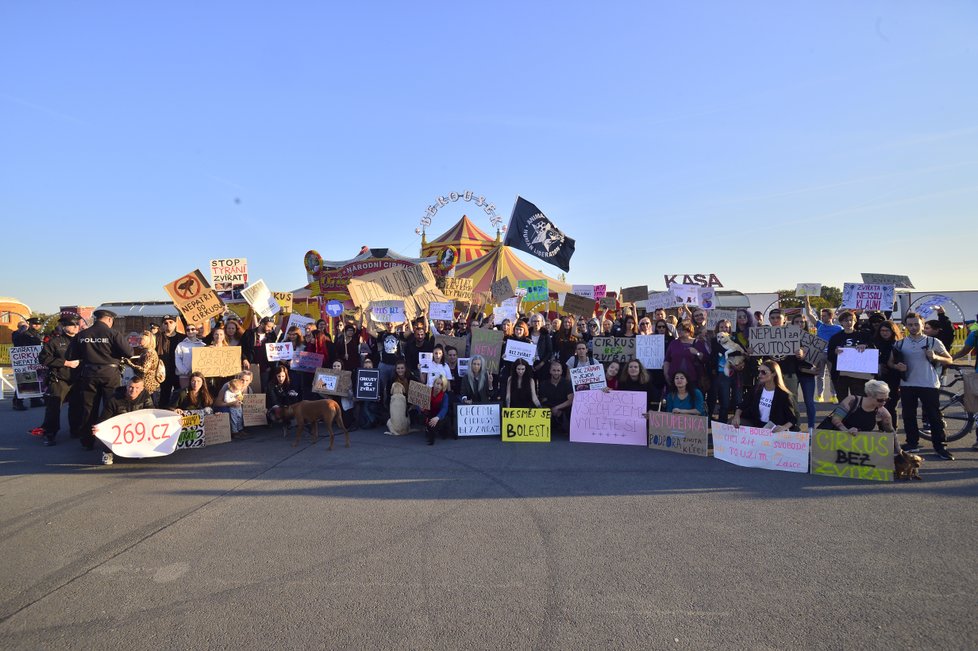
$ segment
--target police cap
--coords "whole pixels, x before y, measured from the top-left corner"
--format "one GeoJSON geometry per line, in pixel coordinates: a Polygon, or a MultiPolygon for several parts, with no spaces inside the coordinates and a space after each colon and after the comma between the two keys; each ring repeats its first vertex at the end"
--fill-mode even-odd
{"type": "Polygon", "coordinates": [[[36,317],[32,317],[27,320],[27,324],[34,325],[39,325],[43,323],[43,322],[40,318],[36,317]]]}
{"type": "Polygon", "coordinates": [[[111,310],[103,309],[97,310],[92,313],[96,319],[107,318],[117,318],[117,314],[111,310]]]}
{"type": "Polygon", "coordinates": [[[59,318],[59,323],[63,326],[76,325],[80,325],[80,318],[76,315],[62,315],[60,319],[59,318]]]}

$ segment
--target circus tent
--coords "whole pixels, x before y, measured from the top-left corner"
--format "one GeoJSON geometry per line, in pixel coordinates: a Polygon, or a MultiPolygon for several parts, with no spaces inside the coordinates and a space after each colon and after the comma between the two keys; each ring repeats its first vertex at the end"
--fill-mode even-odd
{"type": "Polygon", "coordinates": [[[508,277],[515,288],[519,280],[533,280],[546,279],[548,283],[548,288],[551,294],[570,291],[571,285],[548,276],[534,269],[518,257],[510,247],[498,244],[487,254],[474,260],[458,265],[455,269],[455,277],[473,278],[473,292],[476,297],[481,293],[489,294],[492,283],[504,277],[508,277]]]}
{"type": "Polygon", "coordinates": [[[424,232],[422,234],[421,257],[428,257],[436,256],[441,259],[447,249],[455,249],[455,263],[460,264],[469,262],[479,258],[491,252],[500,242],[499,235],[494,239],[476,226],[467,216],[463,215],[461,219],[444,233],[431,241],[426,241],[424,232]]]}

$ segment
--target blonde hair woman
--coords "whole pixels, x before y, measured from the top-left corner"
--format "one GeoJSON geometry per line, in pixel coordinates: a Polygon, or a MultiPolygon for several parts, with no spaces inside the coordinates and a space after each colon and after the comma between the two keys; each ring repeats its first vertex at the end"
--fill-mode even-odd
{"type": "Polygon", "coordinates": [[[135,357],[123,360],[138,374],[142,375],[146,393],[151,396],[154,407],[158,406],[159,391],[161,382],[158,378],[158,374],[161,364],[156,348],[156,337],[148,330],[143,330],[137,350],[142,351],[135,357]]]}

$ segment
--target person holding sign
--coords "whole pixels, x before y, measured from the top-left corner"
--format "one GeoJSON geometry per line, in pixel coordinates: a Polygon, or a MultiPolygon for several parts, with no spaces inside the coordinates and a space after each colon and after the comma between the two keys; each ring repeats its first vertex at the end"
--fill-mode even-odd
{"type": "MultiPolygon", "coordinates": [[[[111,398],[107,400],[99,422],[103,422],[120,414],[154,408],[153,402],[149,394],[145,390],[143,378],[138,375],[134,375],[126,387],[117,388],[111,398]]],[[[114,462],[114,456],[109,446],[100,440],[99,444],[103,450],[101,464],[111,466],[114,462]]],[[[92,432],[96,432],[97,426],[94,426],[92,432]]]]}
{"type": "Polygon", "coordinates": [[[271,317],[263,317],[257,327],[250,328],[243,333],[241,344],[244,370],[249,370],[258,375],[261,388],[264,392],[267,379],[266,375],[269,365],[265,343],[274,343],[277,339],[275,320],[271,317]]]}
{"type": "Polygon", "coordinates": [[[876,427],[885,432],[894,432],[893,420],[885,405],[889,398],[889,388],[885,382],[878,380],[870,380],[865,383],[865,396],[850,395],[839,403],[833,411],[820,425],[819,429],[826,429],[853,433],[873,431],[876,427]]]}
{"type": "Polygon", "coordinates": [[[189,378],[192,371],[192,349],[198,347],[204,347],[206,344],[198,338],[198,326],[191,324],[186,327],[186,337],[177,344],[174,355],[176,373],[179,379],[179,385],[181,389],[187,388],[189,384],[189,378]]]}
{"type": "Polygon", "coordinates": [[[542,380],[547,374],[549,366],[549,362],[553,357],[553,343],[550,335],[545,326],[545,320],[542,314],[538,313],[534,313],[530,319],[530,325],[529,336],[530,340],[536,347],[536,351],[533,364],[534,373],[538,380],[542,380]]]}
{"type": "MultiPolygon", "coordinates": [[[[816,408],[815,400],[816,384],[816,374],[820,372],[818,368],[805,359],[805,350],[799,346],[796,364],[797,378],[805,405],[809,432],[813,432],[815,428],[816,408]]],[[[801,328],[803,335],[808,331],[807,318],[800,314],[793,317],[791,324],[801,328]]]]}
{"type": "MultiPolygon", "coordinates": [[[[246,383],[244,372],[230,379],[221,389],[213,405],[214,411],[229,414],[232,439],[245,439],[251,436],[244,428],[243,401],[244,394],[251,382],[246,383]]],[[[246,377],[251,378],[250,374],[246,377]]]]}
{"type": "Polygon", "coordinates": [[[828,341],[828,361],[831,365],[831,379],[837,396],[840,401],[849,395],[863,395],[863,389],[866,379],[862,378],[843,375],[837,370],[838,356],[844,348],[855,348],[861,352],[865,350],[870,343],[870,336],[864,331],[855,330],[856,318],[855,312],[844,311],[839,314],[838,320],[842,326],[842,330],[833,335],[828,341]]]}
{"type": "Polygon", "coordinates": [[[286,417],[287,407],[301,401],[301,393],[292,387],[289,371],[285,364],[281,363],[270,372],[269,382],[266,388],[266,407],[268,419],[272,422],[288,425],[288,418],[286,417]]]}
{"type": "MultiPolygon", "coordinates": [[[[710,346],[711,354],[708,368],[711,378],[711,387],[707,395],[707,409],[712,418],[714,407],[717,407],[717,420],[724,424],[728,422],[730,404],[735,403],[735,394],[734,389],[735,379],[727,375],[728,359],[728,352],[715,335],[710,346]]],[[[732,323],[726,319],[720,319],[715,326],[715,332],[718,336],[723,333],[730,335],[732,330],[732,323]]]]}
{"type": "Polygon", "coordinates": [[[623,374],[617,383],[617,390],[644,392],[647,397],[647,404],[646,411],[659,411],[662,399],[662,388],[655,385],[649,372],[639,360],[634,359],[628,361],[623,374]]]}
{"type": "Polygon", "coordinates": [[[138,349],[139,355],[133,358],[122,358],[122,364],[131,366],[135,372],[143,377],[145,390],[152,398],[154,408],[158,405],[159,390],[161,384],[158,378],[161,363],[156,350],[155,336],[147,330],[142,332],[138,349]]]}
{"type": "Polygon", "coordinates": [[[700,384],[704,379],[708,385],[706,363],[709,357],[709,352],[706,342],[693,339],[694,330],[692,324],[685,322],[676,326],[680,337],[669,344],[666,350],[663,366],[663,373],[668,382],[676,371],[682,371],[691,383],[695,386],[704,386],[700,384]]]}
{"type": "Polygon", "coordinates": [[[764,427],[769,423],[773,425],[773,431],[778,432],[790,429],[797,432],[799,418],[794,399],[785,387],[778,363],[772,360],[766,360],[759,363],[757,372],[758,382],[736,411],[731,423],[735,428],[742,424],[754,427],[764,427]]]}
{"type": "Polygon", "coordinates": [[[664,412],[673,413],[706,416],[707,414],[702,392],[697,387],[690,387],[688,379],[682,371],[677,371],[673,376],[671,383],[673,389],[666,394],[664,412]]]}
{"type": "Polygon", "coordinates": [[[537,396],[535,382],[531,368],[525,360],[521,358],[513,362],[512,373],[506,383],[506,395],[505,399],[506,407],[513,408],[539,408],[541,404],[537,396]]]}
{"type": "Polygon", "coordinates": [[[570,381],[566,378],[566,374],[563,364],[557,360],[552,360],[549,365],[549,377],[539,384],[539,397],[541,406],[551,410],[551,430],[565,433],[569,431],[570,419],[570,413],[573,403],[573,388],[570,381]]]}
{"type": "Polygon", "coordinates": [[[435,376],[442,376],[451,381],[452,375],[451,371],[446,363],[444,355],[444,347],[440,344],[435,344],[432,351],[431,361],[427,366],[427,370],[421,373],[422,381],[430,386],[435,376]]]}
{"type": "Polygon", "coordinates": [[[430,408],[421,411],[425,424],[427,445],[434,445],[436,435],[443,439],[448,437],[447,416],[451,401],[447,379],[443,376],[434,376],[430,402],[430,408]]]}

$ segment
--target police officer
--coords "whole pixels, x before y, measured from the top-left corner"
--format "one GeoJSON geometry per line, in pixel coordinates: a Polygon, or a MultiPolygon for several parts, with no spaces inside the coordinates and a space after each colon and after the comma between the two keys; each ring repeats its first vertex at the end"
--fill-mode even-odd
{"type": "Polygon", "coordinates": [[[69,420],[72,436],[80,438],[83,447],[90,450],[94,449],[95,441],[92,430],[103,400],[108,399],[121,384],[120,360],[124,357],[133,357],[134,353],[126,338],[119,332],[111,329],[116,315],[113,311],[101,309],[94,312],[95,322],[92,326],[78,333],[69,346],[67,359],[81,361],[69,406],[69,420]]]}
{"type": "MultiPolygon", "coordinates": [[[[43,323],[41,319],[36,317],[32,317],[27,320],[27,328],[18,330],[12,334],[12,345],[16,347],[21,346],[36,346],[42,344],[42,335],[41,331],[43,323]]],[[[21,411],[27,410],[28,407],[24,404],[23,400],[15,395],[13,402],[13,409],[21,411]]],[[[40,398],[31,398],[30,406],[35,407],[44,406],[44,401],[40,398]]]]}
{"type": "Polygon", "coordinates": [[[44,436],[44,445],[49,446],[55,445],[55,438],[60,428],[61,411],[62,406],[68,395],[80,363],[78,360],[67,360],[68,347],[79,331],[79,317],[75,315],[63,315],[60,320],[61,332],[54,334],[44,343],[39,356],[39,362],[48,368],[48,391],[45,397],[45,416],[40,431],[31,432],[44,436]]]}

